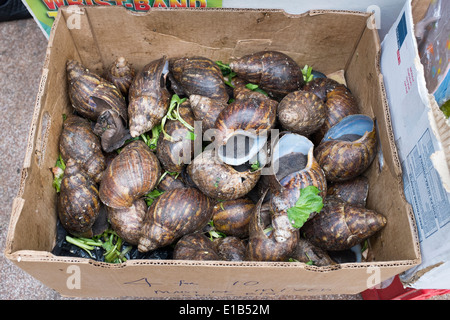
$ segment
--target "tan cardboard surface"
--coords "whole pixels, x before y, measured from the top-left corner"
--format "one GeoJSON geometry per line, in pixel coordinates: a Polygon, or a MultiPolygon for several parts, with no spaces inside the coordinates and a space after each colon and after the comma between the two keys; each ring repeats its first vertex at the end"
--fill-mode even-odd
{"type": "Polygon", "coordinates": [[[13,206],[5,255],[27,272],[64,295],[85,296],[167,296],[226,295],[237,296],[267,293],[275,296],[283,294],[304,295],[360,292],[419,263],[420,257],[415,226],[410,206],[405,202],[401,181],[401,172],[390,127],[390,120],[383,89],[382,77],[378,70],[379,44],[376,30],[366,28],[367,13],[317,11],[299,15],[288,15],[276,10],[224,10],[220,9],[152,10],[146,15],[131,14],[122,8],[97,7],[82,9],[79,29],[68,30],[66,22],[72,15],[64,9],[53,26],[29,139],[29,146],[23,169],[21,187],[13,206]],[[250,263],[163,261],[138,260],[119,265],[109,265],[85,259],[56,257],[49,253],[54,245],[56,228],[56,194],[52,186],[51,169],[58,154],[58,139],[62,126],[62,114],[70,112],[65,74],[66,59],[80,59],[87,67],[99,72],[119,55],[124,55],[139,69],[146,63],[163,55],[203,55],[215,60],[228,61],[235,57],[263,49],[271,49],[289,53],[300,65],[308,64],[327,74],[344,69],[347,83],[360,102],[363,112],[376,117],[383,157],[378,156],[367,173],[370,183],[368,205],[386,215],[388,223],[385,229],[370,242],[374,262],[357,264],[344,264],[331,267],[315,267],[297,263],[250,263]],[[69,289],[67,282],[72,273],[80,272],[81,285],[79,289],[69,289]]]}

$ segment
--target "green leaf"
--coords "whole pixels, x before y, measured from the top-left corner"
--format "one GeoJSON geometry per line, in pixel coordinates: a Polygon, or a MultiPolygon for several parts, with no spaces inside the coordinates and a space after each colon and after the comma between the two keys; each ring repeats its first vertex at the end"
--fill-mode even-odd
{"type": "Polygon", "coordinates": [[[306,83],[312,80],[315,77],[312,74],[312,67],[305,65],[302,70],[303,78],[306,83]]]}
{"type": "Polygon", "coordinates": [[[297,228],[301,228],[308,219],[311,213],[316,212],[320,212],[323,207],[323,199],[318,195],[320,191],[317,187],[313,186],[309,186],[300,190],[300,196],[297,201],[295,205],[287,210],[288,217],[293,227],[297,228]]]}
{"type": "Polygon", "coordinates": [[[263,91],[265,90],[260,89],[258,85],[250,83],[247,83],[245,87],[253,91],[261,93],[267,96],[268,96],[267,92],[263,91]]]}
{"type": "Polygon", "coordinates": [[[178,95],[174,94],[171,99],[168,110],[165,116],[162,118],[161,123],[161,132],[163,132],[163,134],[166,140],[172,141],[173,139],[165,130],[165,124],[167,120],[167,119],[172,120],[177,120],[181,122],[187,129],[194,132],[194,128],[189,124],[180,116],[179,111],[179,106],[188,99],[186,98],[181,99],[178,95]]]}
{"type": "Polygon", "coordinates": [[[55,164],[55,165],[56,166],[51,169],[54,177],[52,185],[56,190],[58,194],[60,191],[60,187],[66,166],[63,159],[62,158],[61,154],[60,154],[55,164]]]}
{"type": "Polygon", "coordinates": [[[256,163],[251,164],[251,171],[253,172],[259,169],[260,168],[260,164],[259,161],[254,162],[256,163]]]}
{"type": "Polygon", "coordinates": [[[229,65],[221,61],[215,61],[215,62],[219,67],[221,71],[223,76],[227,76],[228,74],[232,73],[232,71],[229,65]]]}
{"type": "Polygon", "coordinates": [[[196,138],[196,134],[193,133],[195,132],[189,131],[186,135],[186,139],[193,140],[193,142],[196,138]]]}
{"type": "Polygon", "coordinates": [[[450,100],[447,100],[440,108],[444,114],[446,118],[449,118],[450,116],[450,100]]]}
{"type": "Polygon", "coordinates": [[[163,191],[161,191],[155,188],[144,196],[144,200],[146,201],[147,205],[147,206],[151,206],[154,201],[155,200],[161,195],[165,192],[163,191]]]}

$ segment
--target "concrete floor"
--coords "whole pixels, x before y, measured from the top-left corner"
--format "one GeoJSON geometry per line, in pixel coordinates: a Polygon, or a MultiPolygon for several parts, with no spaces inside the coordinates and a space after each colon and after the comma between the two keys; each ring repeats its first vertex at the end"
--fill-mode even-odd
{"type": "MultiPolygon", "coordinates": [[[[11,206],[19,185],[20,171],[25,153],[25,148],[43,62],[47,46],[47,40],[33,19],[27,19],[0,23],[0,110],[1,114],[0,121],[0,179],[1,183],[0,196],[0,300],[53,300],[72,299],[63,297],[57,292],[47,287],[17,267],[4,257],[4,253],[6,236],[9,223],[11,206]]],[[[333,295],[302,297],[280,297],[280,299],[323,300],[362,300],[361,295],[333,295]]],[[[448,299],[448,296],[439,298],[448,299]]]]}

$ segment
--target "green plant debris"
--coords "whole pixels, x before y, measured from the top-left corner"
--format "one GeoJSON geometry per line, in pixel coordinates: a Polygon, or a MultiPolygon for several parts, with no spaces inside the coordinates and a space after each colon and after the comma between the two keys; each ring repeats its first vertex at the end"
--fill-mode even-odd
{"type": "Polygon", "coordinates": [[[311,213],[316,212],[320,212],[323,207],[323,199],[318,195],[320,191],[317,187],[313,186],[309,186],[300,190],[300,196],[297,201],[295,205],[287,210],[289,220],[294,228],[301,228],[308,219],[311,213]]]}
{"type": "Polygon", "coordinates": [[[60,187],[66,166],[62,157],[60,153],[55,165],[56,166],[51,169],[54,177],[52,185],[56,190],[58,194],[60,191],[60,187]]]}

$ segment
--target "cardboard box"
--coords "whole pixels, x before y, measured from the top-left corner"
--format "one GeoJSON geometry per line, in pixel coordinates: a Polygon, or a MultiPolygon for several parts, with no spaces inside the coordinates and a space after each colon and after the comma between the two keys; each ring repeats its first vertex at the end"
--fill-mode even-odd
{"type": "Polygon", "coordinates": [[[377,31],[368,20],[369,14],[358,12],[317,10],[298,15],[289,15],[280,10],[178,9],[173,10],[153,9],[146,14],[136,14],[119,7],[82,7],[77,10],[61,8],[52,30],[32,122],[19,192],[13,203],[5,253],[15,264],[48,286],[67,296],[92,297],[134,296],[149,297],[214,297],[309,295],[338,294],[356,294],[420,263],[421,257],[413,211],[405,199],[402,182],[402,172],[394,141],[382,76],[379,69],[380,45],[377,31]],[[385,215],[388,221],[387,226],[369,241],[373,262],[349,263],[320,267],[293,262],[238,262],[151,260],[131,260],[119,265],[96,262],[89,259],[55,256],[49,252],[54,247],[56,231],[56,194],[52,184],[52,174],[50,170],[58,156],[58,141],[62,126],[62,114],[71,112],[67,91],[65,64],[68,59],[77,59],[93,71],[100,72],[119,55],[126,56],[138,70],[152,60],[161,56],[202,55],[215,60],[229,61],[235,57],[265,49],[279,50],[288,54],[301,65],[307,64],[327,74],[344,69],[347,84],[357,98],[362,112],[376,118],[380,147],[377,157],[366,173],[370,183],[367,206],[385,215]]]}

